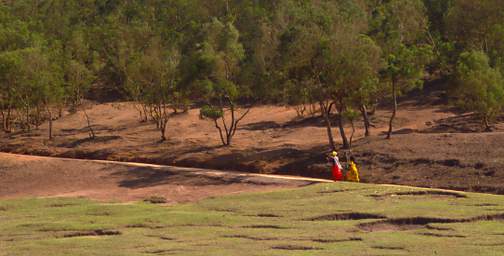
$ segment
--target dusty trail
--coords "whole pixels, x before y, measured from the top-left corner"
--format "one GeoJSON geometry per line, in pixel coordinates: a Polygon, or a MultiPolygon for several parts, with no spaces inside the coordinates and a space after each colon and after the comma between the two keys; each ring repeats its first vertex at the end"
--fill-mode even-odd
{"type": "Polygon", "coordinates": [[[162,196],[168,199],[168,203],[179,203],[196,201],[207,197],[244,192],[261,191],[270,191],[283,188],[292,188],[322,182],[332,182],[328,180],[290,176],[268,175],[234,172],[229,172],[191,168],[185,168],[139,163],[98,160],[85,160],[32,156],[0,153],[0,199],[6,199],[24,197],[77,197],[81,196],[103,201],[117,201],[124,202],[142,200],[150,196],[162,196]]]}

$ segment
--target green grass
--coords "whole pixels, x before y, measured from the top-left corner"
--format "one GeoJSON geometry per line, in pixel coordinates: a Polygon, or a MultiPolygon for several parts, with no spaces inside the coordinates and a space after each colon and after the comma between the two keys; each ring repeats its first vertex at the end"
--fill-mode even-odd
{"type": "Polygon", "coordinates": [[[498,218],[487,220],[476,220],[477,217],[504,213],[504,196],[463,193],[466,197],[443,195],[400,195],[406,191],[424,191],[420,189],[360,184],[339,183],[310,186],[300,189],[266,193],[256,193],[208,199],[198,203],[167,207],[140,202],[132,204],[104,204],[82,199],[55,198],[45,199],[28,199],[0,201],[0,255],[209,255],[504,255],[504,222],[498,218]],[[394,225],[394,222],[380,224],[371,232],[360,224],[380,221],[379,219],[309,220],[317,217],[345,213],[366,213],[386,216],[381,221],[405,218],[425,217],[460,221],[453,223],[431,223],[424,225],[394,225]],[[108,232],[116,235],[95,236],[108,232]]]}

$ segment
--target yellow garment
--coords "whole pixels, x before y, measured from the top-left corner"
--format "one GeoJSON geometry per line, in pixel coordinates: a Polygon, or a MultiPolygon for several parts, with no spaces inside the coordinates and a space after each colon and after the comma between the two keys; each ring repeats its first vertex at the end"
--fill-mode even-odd
{"type": "Polygon", "coordinates": [[[346,179],[347,181],[356,182],[360,182],[359,173],[356,164],[352,161],[351,163],[350,161],[350,166],[348,171],[346,175],[346,179]]]}

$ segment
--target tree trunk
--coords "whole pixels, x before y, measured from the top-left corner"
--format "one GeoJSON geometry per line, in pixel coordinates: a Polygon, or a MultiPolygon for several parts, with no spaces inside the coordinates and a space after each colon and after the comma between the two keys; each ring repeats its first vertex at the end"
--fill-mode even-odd
{"type": "Polygon", "coordinates": [[[347,137],[345,132],[344,125],[343,115],[343,111],[342,107],[339,107],[338,110],[338,123],[341,139],[342,137],[343,147],[345,149],[349,149],[350,147],[350,145],[347,137]]]}
{"type": "Polygon", "coordinates": [[[367,112],[367,108],[365,104],[364,103],[361,107],[361,112],[363,119],[365,130],[365,137],[369,137],[371,135],[370,130],[370,124],[369,117],[367,112]]]}
{"type": "Polygon", "coordinates": [[[491,127],[489,123],[489,120],[488,115],[485,114],[483,118],[483,123],[485,128],[485,132],[490,132],[492,131],[491,127]]]}
{"type": "Polygon", "coordinates": [[[330,114],[332,107],[334,104],[332,103],[328,105],[323,102],[319,102],[320,107],[322,115],[325,121],[328,139],[329,141],[329,145],[331,148],[331,150],[335,151],[336,149],[332,132],[331,122],[330,118],[330,114]]]}
{"type": "Polygon", "coordinates": [[[12,130],[12,108],[9,106],[6,119],[6,132],[8,133],[12,132],[13,128],[12,130]]]}
{"type": "Polygon", "coordinates": [[[397,97],[396,86],[396,82],[394,78],[392,81],[392,86],[393,104],[393,110],[392,115],[389,122],[389,128],[386,139],[390,139],[391,137],[393,126],[393,122],[396,116],[397,108],[397,97]]]}
{"type": "Polygon", "coordinates": [[[86,111],[85,110],[84,108],[83,111],[83,112],[85,116],[87,123],[89,131],[89,136],[91,139],[95,139],[96,137],[95,133],[92,127],[89,116],[88,116],[86,111]]]}
{"type": "Polygon", "coordinates": [[[226,136],[225,141],[222,137],[222,130],[218,126],[221,137],[224,146],[230,146],[237,129],[240,121],[250,112],[251,108],[248,108],[242,115],[237,118],[236,115],[236,109],[235,105],[230,98],[226,98],[230,107],[231,116],[231,120],[229,128],[228,127],[225,120],[224,115],[222,116],[222,120],[226,136]]]}
{"type": "Polygon", "coordinates": [[[3,129],[5,133],[10,133],[11,131],[11,109],[12,108],[8,107],[6,112],[5,114],[3,110],[2,112],[3,122],[3,129]]]}
{"type": "Polygon", "coordinates": [[[30,118],[30,109],[31,108],[27,107],[25,109],[25,119],[26,117],[25,123],[25,127],[26,131],[30,132],[31,131],[30,118]]]}
{"type": "Polygon", "coordinates": [[[36,115],[35,120],[36,124],[35,122],[36,130],[40,129],[39,128],[41,124],[42,125],[44,121],[43,118],[42,114],[44,110],[39,106],[37,106],[36,109],[36,115]]]}
{"type": "Polygon", "coordinates": [[[166,104],[162,102],[159,106],[160,107],[159,112],[160,116],[159,117],[159,127],[161,134],[161,141],[166,141],[166,136],[165,136],[167,124],[169,120],[169,115],[167,112],[167,108],[166,104]]]}
{"type": "MultiPolygon", "coordinates": [[[[250,112],[251,108],[248,108],[239,118],[234,121],[233,129],[232,130],[230,136],[230,138],[233,138],[236,132],[239,122],[250,112]]],[[[231,141],[230,139],[229,144],[230,146],[231,141]]]]}
{"type": "Polygon", "coordinates": [[[4,127],[6,127],[5,122],[6,119],[4,118],[6,118],[5,115],[3,108],[0,112],[2,117],[2,127],[4,132],[6,128],[4,127]]]}
{"type": "Polygon", "coordinates": [[[227,146],[231,145],[231,143],[234,132],[236,129],[235,124],[236,126],[235,119],[235,107],[232,101],[230,100],[229,100],[231,112],[231,124],[228,131],[227,130],[226,139],[226,144],[227,146]]]}
{"type": "Polygon", "coordinates": [[[351,122],[352,132],[350,138],[349,145],[351,149],[353,142],[353,138],[356,130],[355,128],[354,119],[352,119],[351,122]]]}
{"type": "Polygon", "coordinates": [[[167,118],[162,120],[160,129],[161,135],[161,141],[166,141],[166,137],[165,134],[168,120],[167,118]]]}
{"type": "Polygon", "coordinates": [[[62,118],[63,114],[63,106],[60,105],[58,108],[58,118],[62,118]]]}
{"type": "Polygon", "coordinates": [[[224,138],[222,130],[218,123],[217,119],[214,119],[215,127],[218,129],[221,141],[221,142],[225,147],[226,143],[226,142],[224,138]]]}
{"type": "Polygon", "coordinates": [[[47,108],[47,112],[49,116],[49,129],[48,134],[49,140],[52,140],[53,138],[53,127],[52,112],[48,106],[47,108]]]}

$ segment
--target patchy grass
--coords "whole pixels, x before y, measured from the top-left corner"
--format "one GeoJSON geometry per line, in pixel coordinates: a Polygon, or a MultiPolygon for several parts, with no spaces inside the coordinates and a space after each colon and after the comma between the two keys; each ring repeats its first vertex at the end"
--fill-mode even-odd
{"type": "Polygon", "coordinates": [[[144,202],[129,204],[104,204],[82,199],[55,198],[0,201],[0,247],[0,255],[40,255],[40,251],[47,255],[386,255],[499,255],[504,249],[504,196],[464,193],[459,196],[451,196],[450,192],[424,192],[430,190],[402,187],[342,183],[316,185],[293,190],[264,193],[245,194],[208,199],[197,203],[166,207],[144,202]]]}

